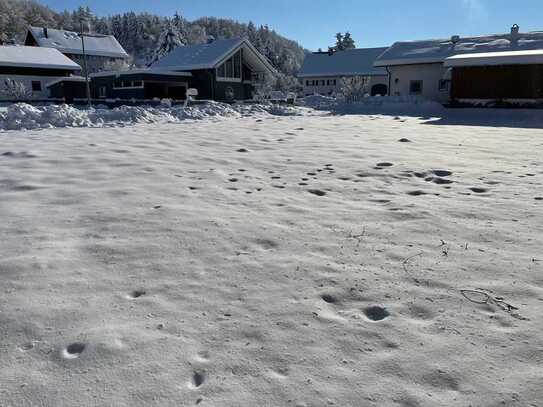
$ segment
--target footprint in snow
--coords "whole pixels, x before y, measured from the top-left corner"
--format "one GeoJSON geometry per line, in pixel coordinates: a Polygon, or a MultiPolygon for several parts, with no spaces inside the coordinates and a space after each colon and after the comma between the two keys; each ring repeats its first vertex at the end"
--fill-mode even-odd
{"type": "Polygon", "coordinates": [[[75,359],[79,357],[84,351],[86,347],[87,346],[83,343],[79,342],[75,342],[67,346],[62,352],[62,357],[65,359],[75,359]]]}
{"type": "Polygon", "coordinates": [[[385,308],[381,306],[374,305],[366,308],[363,311],[365,316],[370,320],[375,322],[384,320],[385,319],[389,317],[390,315],[389,311],[385,308]]]}
{"type": "Polygon", "coordinates": [[[193,389],[196,389],[203,385],[206,380],[206,377],[204,372],[200,371],[195,371],[193,374],[191,382],[189,383],[189,387],[193,389]]]}
{"type": "Polygon", "coordinates": [[[318,189],[309,189],[308,192],[314,195],[321,196],[325,196],[326,194],[326,192],[318,189]]]}
{"type": "Polygon", "coordinates": [[[135,290],[133,291],[127,295],[127,298],[132,300],[135,299],[139,298],[147,294],[145,290],[135,290]]]}

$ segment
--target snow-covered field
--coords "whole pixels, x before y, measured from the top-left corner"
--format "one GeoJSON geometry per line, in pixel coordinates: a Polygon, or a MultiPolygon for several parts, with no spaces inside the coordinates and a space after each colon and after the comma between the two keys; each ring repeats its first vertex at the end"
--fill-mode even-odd
{"type": "Polygon", "coordinates": [[[0,406],[10,406],[406,406],[540,406],[543,399],[542,373],[543,355],[543,243],[542,130],[520,119],[527,113],[485,111],[486,117],[458,112],[436,120],[389,116],[306,114],[298,116],[242,115],[228,118],[142,124],[126,127],[44,129],[0,132],[0,406]]]}

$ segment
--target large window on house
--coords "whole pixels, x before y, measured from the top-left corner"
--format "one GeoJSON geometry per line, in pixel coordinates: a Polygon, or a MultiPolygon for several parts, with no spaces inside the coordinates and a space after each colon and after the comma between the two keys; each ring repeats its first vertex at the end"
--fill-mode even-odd
{"type": "Polygon", "coordinates": [[[227,60],[221,65],[217,69],[217,75],[218,79],[222,79],[233,80],[241,79],[242,63],[242,54],[240,50],[227,60]]]}
{"type": "Polygon", "coordinates": [[[410,95],[418,95],[422,94],[423,88],[423,81],[419,80],[414,80],[410,81],[410,88],[409,86],[410,95]]]}
{"type": "Polygon", "coordinates": [[[32,81],[32,91],[37,92],[41,92],[42,90],[42,88],[41,81],[32,81]]]}

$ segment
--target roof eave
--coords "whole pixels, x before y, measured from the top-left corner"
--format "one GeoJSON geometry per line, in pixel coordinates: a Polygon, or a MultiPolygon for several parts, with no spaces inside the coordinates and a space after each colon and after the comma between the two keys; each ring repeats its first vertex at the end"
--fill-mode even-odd
{"type": "Polygon", "coordinates": [[[0,66],[18,67],[23,68],[34,68],[49,69],[53,69],[71,71],[78,71],[82,69],[80,66],[64,65],[47,64],[45,63],[41,64],[27,63],[2,62],[1,62],[0,60],[0,66]]]}
{"type": "Polygon", "coordinates": [[[385,76],[389,75],[385,72],[371,72],[365,71],[363,72],[342,72],[332,73],[328,72],[318,73],[298,73],[297,77],[301,78],[318,77],[327,77],[350,76],[385,76]]]}
{"type": "Polygon", "coordinates": [[[431,64],[441,64],[444,62],[444,58],[403,58],[403,59],[379,60],[374,63],[374,67],[380,67],[397,66],[408,65],[431,64]]]}

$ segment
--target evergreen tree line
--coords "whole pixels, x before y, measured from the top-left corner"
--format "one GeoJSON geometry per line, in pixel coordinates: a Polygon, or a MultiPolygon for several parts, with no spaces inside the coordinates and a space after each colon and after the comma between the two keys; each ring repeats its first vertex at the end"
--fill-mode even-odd
{"type": "MultiPolygon", "coordinates": [[[[247,37],[259,51],[269,59],[276,69],[287,77],[293,76],[301,66],[306,52],[299,44],[280,35],[267,26],[257,26],[251,22],[247,24],[228,19],[205,17],[190,22],[177,12],[171,17],[160,16],[149,13],[138,13],[130,12],[102,17],[94,16],[88,7],[80,7],[76,10],[58,13],[32,0],[0,0],[0,43],[13,43],[20,44],[24,42],[26,31],[28,25],[76,31],[80,31],[80,22],[82,18],[89,21],[89,28],[93,33],[114,35],[121,45],[133,58],[133,63],[138,66],[144,66],[157,57],[157,46],[165,42],[182,45],[205,43],[210,35],[217,39],[226,39],[234,37],[247,37]]],[[[290,78],[282,78],[289,81],[290,78]]]]}

